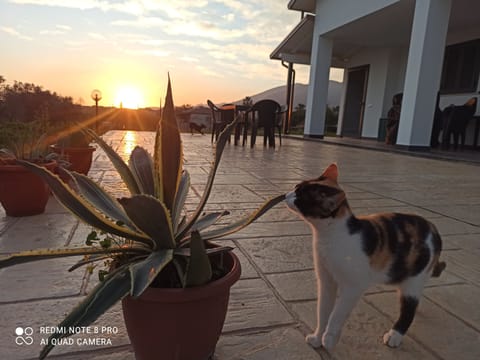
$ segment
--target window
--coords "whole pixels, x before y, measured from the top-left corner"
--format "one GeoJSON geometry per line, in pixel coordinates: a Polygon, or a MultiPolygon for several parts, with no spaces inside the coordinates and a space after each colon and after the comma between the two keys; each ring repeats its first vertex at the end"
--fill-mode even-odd
{"type": "Polygon", "coordinates": [[[480,39],[476,40],[453,45],[446,47],[443,68],[441,83],[441,93],[465,93],[474,92],[477,90],[478,80],[480,73],[480,39]]]}

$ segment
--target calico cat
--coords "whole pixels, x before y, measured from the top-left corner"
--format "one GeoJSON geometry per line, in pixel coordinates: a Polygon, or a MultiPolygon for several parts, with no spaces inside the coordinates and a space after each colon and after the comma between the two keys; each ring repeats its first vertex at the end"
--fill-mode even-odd
{"type": "Polygon", "coordinates": [[[395,285],[400,296],[400,316],[391,329],[384,334],[383,343],[393,348],[399,346],[412,321],[426,281],[431,276],[438,277],[445,267],[445,263],[439,261],[442,245],[440,237],[434,225],[420,216],[396,213],[384,213],[358,217],[353,214],[348,204],[345,193],[337,183],[338,171],[336,164],[331,164],[319,178],[302,182],[296,186],[295,190],[286,194],[286,205],[310,225],[313,235],[313,253],[315,270],[317,277],[317,326],[314,332],[306,337],[306,341],[315,348],[322,346],[330,352],[339,340],[341,330],[351,311],[366,289],[374,283],[383,283],[395,285]]]}

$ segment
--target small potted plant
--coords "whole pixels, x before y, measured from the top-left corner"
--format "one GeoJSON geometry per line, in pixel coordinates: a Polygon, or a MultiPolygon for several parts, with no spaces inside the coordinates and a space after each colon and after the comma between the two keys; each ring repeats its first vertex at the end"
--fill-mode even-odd
{"type": "Polygon", "coordinates": [[[48,153],[48,137],[46,133],[46,126],[41,120],[27,123],[19,122],[2,122],[0,136],[0,201],[8,216],[15,216],[13,217],[36,215],[44,212],[50,193],[48,186],[44,180],[24,167],[18,164],[18,160],[27,160],[52,170],[56,168],[57,163],[54,156],[48,153]]]}
{"type": "MultiPolygon", "coordinates": [[[[184,208],[191,178],[183,167],[182,143],[175,115],[169,80],[163,115],[157,130],[153,157],[140,146],[133,150],[127,165],[115,151],[91,131],[87,130],[109,157],[131,193],[130,197],[115,199],[85,175],[69,171],[74,186],[70,187],[51,172],[30,162],[21,162],[24,166],[45,179],[60,202],[79,218],[105,234],[103,239],[94,232],[87,238],[87,246],[80,248],[52,250],[37,250],[15,254],[0,259],[0,268],[36,260],[67,256],[86,255],[72,269],[107,259],[108,266],[102,273],[103,279],[67,316],[56,328],[65,330],[71,326],[88,326],[112,306],[121,300],[128,333],[138,360],[205,360],[212,355],[221,332],[227,309],[230,288],[240,275],[240,263],[229,247],[215,245],[210,241],[241,230],[285,198],[283,194],[272,198],[251,214],[224,225],[211,226],[228,213],[222,211],[204,214],[203,210],[210,194],[223,149],[236,122],[231,123],[219,137],[211,170],[202,196],[193,214],[187,214],[184,208]]],[[[52,334],[40,355],[42,360],[60,339],[72,335],[61,331],[52,334]]]]}
{"type": "Polygon", "coordinates": [[[62,159],[67,162],[66,167],[71,171],[75,171],[86,175],[90,169],[93,158],[93,153],[96,149],[95,147],[90,145],[92,138],[88,133],[83,130],[83,125],[78,122],[64,122],[64,127],[57,133],[58,140],[52,147],[53,151],[61,156],[62,159]]]}

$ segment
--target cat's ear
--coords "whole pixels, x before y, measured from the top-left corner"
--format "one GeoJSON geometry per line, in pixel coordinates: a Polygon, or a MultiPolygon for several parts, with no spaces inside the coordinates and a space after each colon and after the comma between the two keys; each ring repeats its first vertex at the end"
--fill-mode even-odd
{"type": "Polygon", "coordinates": [[[338,178],[338,168],[336,164],[337,163],[332,163],[326,168],[320,178],[328,179],[332,180],[336,182],[338,178]]]}

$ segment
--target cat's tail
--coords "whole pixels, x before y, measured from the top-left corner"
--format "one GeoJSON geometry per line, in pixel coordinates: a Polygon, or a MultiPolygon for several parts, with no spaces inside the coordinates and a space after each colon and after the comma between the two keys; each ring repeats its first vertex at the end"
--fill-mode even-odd
{"type": "Polygon", "coordinates": [[[446,267],[446,263],[443,261],[438,261],[438,258],[433,268],[433,270],[431,276],[434,277],[439,277],[443,271],[446,267]]]}
{"type": "Polygon", "coordinates": [[[433,269],[431,273],[432,278],[433,277],[439,277],[443,271],[446,267],[446,263],[444,261],[440,261],[440,255],[442,248],[442,242],[439,234],[438,231],[432,223],[432,241],[434,256],[431,266],[433,269]]]}

